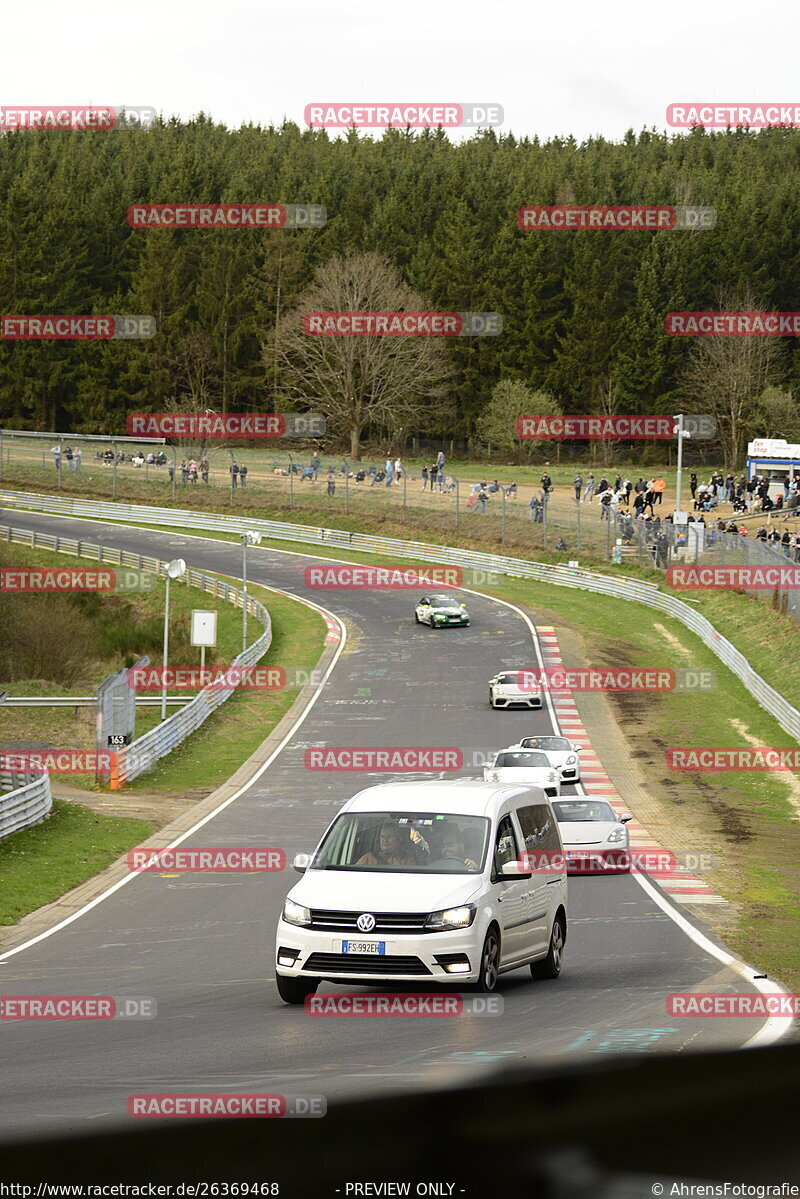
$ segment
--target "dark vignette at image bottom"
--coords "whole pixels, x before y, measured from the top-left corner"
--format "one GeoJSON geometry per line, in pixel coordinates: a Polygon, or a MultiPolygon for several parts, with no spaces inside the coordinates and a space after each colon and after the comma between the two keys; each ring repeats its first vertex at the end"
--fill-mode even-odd
{"type": "Polygon", "coordinates": [[[659,1055],[557,1069],[506,1072],[475,1086],[332,1105],[321,1119],[131,1122],[139,1126],[98,1136],[0,1143],[0,1181],[80,1183],[270,1182],[279,1184],[281,1196],[357,1195],[354,1182],[410,1182],[410,1190],[360,1190],[360,1194],[416,1194],[416,1183],[457,1184],[428,1194],[488,1196],[513,1190],[523,1195],[600,1197],[669,1194],[672,1181],[800,1185],[800,1143],[796,1137],[800,1095],[800,1044],[725,1053],[659,1055]]]}

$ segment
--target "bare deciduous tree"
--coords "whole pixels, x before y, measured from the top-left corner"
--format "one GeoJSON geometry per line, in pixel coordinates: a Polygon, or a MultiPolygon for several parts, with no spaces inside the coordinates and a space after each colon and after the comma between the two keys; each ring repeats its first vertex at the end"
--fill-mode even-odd
{"type": "MultiPolygon", "coordinates": [[[[752,416],[757,407],[757,401],[769,384],[777,382],[783,374],[782,348],[772,336],[707,336],[696,338],[683,378],[687,395],[697,403],[699,412],[712,416],[717,422],[717,435],[723,450],[726,469],[736,469],[741,462],[745,440],[751,429],[752,416]]],[[[748,287],[742,296],[722,294],[719,301],[720,311],[757,311],[759,306],[752,291],[748,287]]]]}
{"type": "Polygon", "coordinates": [[[351,458],[360,459],[362,434],[372,425],[393,436],[402,428],[421,426],[429,403],[442,404],[452,371],[440,339],[422,336],[317,336],[304,331],[303,317],[309,312],[409,312],[430,310],[430,305],[408,287],[394,266],[377,253],[333,257],[317,271],[316,277],[293,310],[280,319],[275,337],[264,344],[265,361],[271,366],[277,353],[281,392],[288,401],[326,416],[329,434],[349,439],[351,458]]]}

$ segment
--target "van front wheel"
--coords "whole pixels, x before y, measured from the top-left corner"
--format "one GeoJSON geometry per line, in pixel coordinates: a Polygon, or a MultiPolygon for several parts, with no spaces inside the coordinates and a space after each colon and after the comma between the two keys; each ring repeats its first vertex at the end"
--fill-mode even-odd
{"type": "Polygon", "coordinates": [[[316,994],[320,979],[311,979],[288,977],[276,975],[277,988],[281,999],[288,1004],[299,1005],[303,1004],[306,997],[316,994]]]}
{"type": "Polygon", "coordinates": [[[565,936],[561,918],[557,917],[554,921],[547,957],[530,965],[531,976],[535,979],[554,979],[559,977],[562,967],[565,936]]]}
{"type": "Polygon", "coordinates": [[[498,935],[494,928],[490,928],[486,935],[481,954],[479,979],[470,987],[471,991],[482,994],[494,992],[497,986],[500,945],[498,935]]]}

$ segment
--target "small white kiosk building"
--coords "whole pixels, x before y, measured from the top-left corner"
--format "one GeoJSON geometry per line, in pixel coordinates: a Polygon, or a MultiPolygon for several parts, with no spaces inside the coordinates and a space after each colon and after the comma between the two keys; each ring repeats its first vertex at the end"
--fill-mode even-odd
{"type": "Polygon", "coordinates": [[[775,499],[779,495],[784,493],[784,480],[791,482],[795,475],[800,476],[800,444],[790,444],[784,439],[758,439],[748,443],[747,474],[748,480],[758,475],[769,480],[771,498],[775,499]]]}

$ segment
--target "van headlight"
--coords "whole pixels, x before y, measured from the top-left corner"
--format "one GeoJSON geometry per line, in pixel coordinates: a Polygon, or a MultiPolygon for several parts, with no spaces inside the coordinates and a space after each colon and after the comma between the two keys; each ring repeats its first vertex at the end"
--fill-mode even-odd
{"type": "Polygon", "coordinates": [[[474,921],[476,910],[474,903],[460,906],[431,913],[426,920],[425,927],[427,931],[448,931],[468,928],[474,921]]]}
{"type": "Polygon", "coordinates": [[[293,925],[307,927],[311,925],[311,914],[309,909],[297,903],[289,898],[287,898],[284,903],[283,916],[284,921],[293,925]]]}
{"type": "Polygon", "coordinates": [[[615,843],[627,840],[627,829],[623,826],[619,826],[610,832],[607,837],[607,841],[610,843],[615,843]]]}

